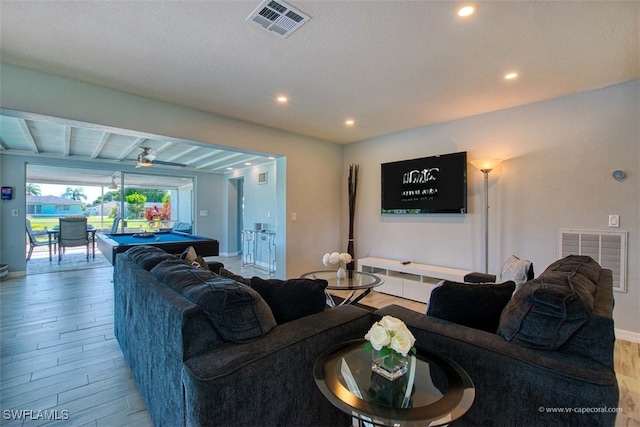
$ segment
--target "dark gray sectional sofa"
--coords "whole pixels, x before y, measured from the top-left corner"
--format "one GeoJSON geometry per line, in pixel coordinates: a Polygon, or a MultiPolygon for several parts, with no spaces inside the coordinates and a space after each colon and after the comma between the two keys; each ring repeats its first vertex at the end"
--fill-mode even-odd
{"type": "MultiPolygon", "coordinates": [[[[296,426],[311,425],[350,426],[350,418],[330,405],[315,386],[312,373],[313,364],[321,352],[336,343],[362,337],[374,321],[388,314],[403,320],[416,336],[416,346],[442,353],[460,364],[469,374],[476,387],[474,404],[464,417],[450,424],[466,426],[518,426],[613,425],[618,404],[618,389],[613,367],[612,272],[602,269],[588,257],[569,257],[552,264],[541,276],[522,285],[503,310],[496,334],[391,305],[373,313],[352,305],[323,310],[282,322],[284,303],[277,309],[270,296],[265,297],[275,311],[273,318],[262,300],[235,281],[186,265],[156,248],[131,250],[118,255],[114,271],[115,305],[115,333],[155,426],[296,426]],[[219,291],[226,292],[221,304],[219,291]],[[227,330],[230,325],[239,325],[235,330],[227,330]]],[[[461,300],[459,310],[464,311],[466,302],[461,300]]],[[[299,311],[300,301],[291,303],[299,311]]],[[[284,287],[273,295],[287,292],[284,287]]]]}
{"type": "MultiPolygon", "coordinates": [[[[313,314],[272,327],[263,338],[245,343],[226,342],[213,325],[204,309],[190,300],[185,294],[193,295],[206,281],[226,287],[231,281],[204,270],[180,263],[171,255],[150,247],[145,255],[140,249],[118,254],[114,271],[115,334],[155,426],[217,426],[350,425],[350,418],[332,406],[322,395],[314,383],[312,372],[314,362],[323,350],[337,342],[361,337],[371,322],[370,313],[362,308],[346,306],[313,314]],[[151,272],[163,261],[170,268],[173,261],[174,272],[155,275],[151,272]]],[[[229,304],[243,304],[237,298],[229,304]]],[[[250,306],[249,311],[257,311],[256,306],[250,306]]]]}
{"type": "MultiPolygon", "coordinates": [[[[377,311],[376,315],[391,315],[404,320],[416,338],[416,345],[444,354],[459,363],[472,378],[476,389],[475,401],[467,414],[450,425],[477,426],[614,426],[619,393],[613,362],[614,339],[612,276],[611,270],[603,269],[588,256],[569,256],[552,264],[537,278],[522,285],[502,310],[497,333],[488,332],[422,314],[396,306],[390,306],[377,311]]],[[[466,311],[461,300],[460,312],[466,311]]]]}

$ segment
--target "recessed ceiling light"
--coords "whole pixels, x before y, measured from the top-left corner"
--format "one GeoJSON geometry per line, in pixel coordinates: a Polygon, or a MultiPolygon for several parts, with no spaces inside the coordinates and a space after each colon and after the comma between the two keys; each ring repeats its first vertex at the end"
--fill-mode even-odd
{"type": "Polygon", "coordinates": [[[344,123],[347,126],[353,126],[355,123],[356,122],[352,119],[346,119],[344,123]]]}
{"type": "Polygon", "coordinates": [[[506,80],[510,80],[514,79],[518,77],[518,73],[516,72],[509,72],[511,73],[507,73],[504,77],[506,80]]]}
{"type": "Polygon", "coordinates": [[[286,96],[278,96],[276,99],[278,103],[279,103],[283,104],[288,102],[288,97],[286,96]]]}
{"type": "Polygon", "coordinates": [[[249,166],[253,164],[250,162],[245,162],[244,165],[249,166]]]}
{"type": "Polygon", "coordinates": [[[461,8],[460,8],[457,13],[460,17],[467,17],[475,13],[476,8],[474,7],[476,6],[466,6],[461,8]]]}
{"type": "Polygon", "coordinates": [[[275,160],[275,157],[271,156],[269,156],[268,159],[271,160],[275,160]]]}
{"type": "Polygon", "coordinates": [[[225,169],[229,170],[233,170],[233,167],[228,167],[225,169]]]}

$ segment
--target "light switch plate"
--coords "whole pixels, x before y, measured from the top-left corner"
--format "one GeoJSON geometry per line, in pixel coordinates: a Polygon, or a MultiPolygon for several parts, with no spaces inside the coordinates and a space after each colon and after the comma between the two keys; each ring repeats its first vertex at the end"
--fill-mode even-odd
{"type": "Polygon", "coordinates": [[[619,215],[609,215],[608,227],[617,228],[619,227],[619,215]]]}

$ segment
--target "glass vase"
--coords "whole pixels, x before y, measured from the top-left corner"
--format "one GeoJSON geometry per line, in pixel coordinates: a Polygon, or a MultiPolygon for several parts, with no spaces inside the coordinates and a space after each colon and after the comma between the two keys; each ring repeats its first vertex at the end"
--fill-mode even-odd
{"type": "Polygon", "coordinates": [[[346,272],[345,270],[341,265],[337,271],[337,279],[340,281],[345,279],[346,277],[346,272]]]}
{"type": "Polygon", "coordinates": [[[374,349],[372,351],[372,371],[382,376],[391,381],[401,377],[408,371],[408,357],[393,353],[384,355],[380,353],[381,352],[374,349]]]}

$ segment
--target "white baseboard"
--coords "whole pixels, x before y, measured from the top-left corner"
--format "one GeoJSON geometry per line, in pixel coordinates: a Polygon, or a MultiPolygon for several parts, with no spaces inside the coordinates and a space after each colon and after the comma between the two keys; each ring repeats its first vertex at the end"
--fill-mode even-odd
{"type": "Polygon", "coordinates": [[[228,257],[232,257],[240,255],[240,253],[238,252],[223,252],[225,253],[220,253],[219,256],[228,257]]]}
{"type": "Polygon", "coordinates": [[[640,333],[621,329],[615,328],[615,333],[616,339],[618,339],[632,342],[640,344],[640,333]]]}

